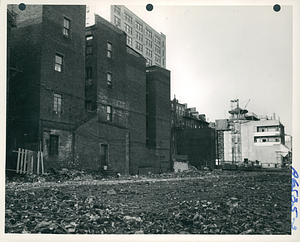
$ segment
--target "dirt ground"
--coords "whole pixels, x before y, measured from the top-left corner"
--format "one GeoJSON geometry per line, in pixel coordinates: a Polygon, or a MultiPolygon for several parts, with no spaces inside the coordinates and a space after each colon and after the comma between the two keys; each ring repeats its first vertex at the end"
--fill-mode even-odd
{"type": "Polygon", "coordinates": [[[215,170],[211,172],[192,172],[134,177],[106,178],[85,174],[47,176],[28,178],[20,178],[6,182],[5,203],[5,233],[82,234],[272,234],[291,235],[291,171],[273,172],[251,172],[215,170]]]}

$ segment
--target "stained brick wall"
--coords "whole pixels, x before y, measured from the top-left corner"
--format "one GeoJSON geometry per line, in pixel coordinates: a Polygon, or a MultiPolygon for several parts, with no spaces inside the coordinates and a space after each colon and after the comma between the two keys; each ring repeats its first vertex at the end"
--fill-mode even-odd
{"type": "Polygon", "coordinates": [[[144,58],[139,54],[131,48],[127,47],[126,69],[127,89],[127,99],[129,103],[130,107],[129,125],[130,133],[130,174],[137,174],[139,167],[145,165],[146,155],[146,62],[144,58]]]}
{"type": "Polygon", "coordinates": [[[145,59],[134,50],[126,46],[126,34],[102,18],[96,15],[96,25],[85,29],[85,6],[35,6],[26,5],[29,15],[23,14],[21,28],[14,33],[14,45],[20,54],[23,71],[22,75],[14,80],[15,87],[13,91],[17,103],[18,113],[21,118],[19,141],[24,136],[24,143],[32,149],[39,150],[41,146],[44,153],[44,161],[46,170],[52,167],[82,168],[98,170],[102,166],[100,150],[101,145],[107,145],[108,151],[108,165],[113,169],[123,174],[136,174],[146,172],[147,168],[156,173],[169,171],[170,167],[170,72],[162,68],[153,67],[146,70],[145,59]],[[51,134],[58,137],[58,154],[49,154],[51,134]],[[62,95],[61,113],[54,112],[54,93],[62,95]],[[93,35],[92,52],[87,57],[85,51],[86,35],[93,35]],[[61,73],[55,70],[55,54],[63,55],[63,63],[61,73]],[[63,36],[63,24],[64,16],[70,20],[70,33],[68,37],[63,36]],[[87,89],[85,74],[85,67],[92,67],[91,85],[87,89]],[[112,107],[112,120],[107,120],[107,105],[112,107]],[[112,59],[107,56],[107,43],[112,45],[112,59]],[[112,86],[107,85],[107,73],[112,74],[112,86]],[[86,101],[92,101],[94,106],[90,111],[85,104],[86,101]],[[146,138],[147,134],[151,139],[151,147],[146,148],[146,138]],[[146,128],[146,112],[149,112],[150,120],[148,128],[146,128]],[[150,95],[150,102],[146,106],[146,90],[150,95]],[[150,85],[146,88],[146,75],[150,85]]]}
{"type": "Polygon", "coordinates": [[[38,142],[39,112],[39,104],[40,96],[39,87],[41,68],[41,53],[42,11],[42,6],[28,5],[27,8],[26,13],[19,10],[17,5],[11,6],[18,15],[17,22],[18,27],[11,30],[11,46],[13,50],[18,56],[19,69],[23,72],[16,73],[10,80],[10,93],[9,93],[11,108],[14,112],[17,118],[12,129],[16,129],[15,137],[18,147],[27,148],[38,149],[37,140],[38,142]],[[34,143],[35,141],[36,145],[27,145],[30,143],[34,143]]]}
{"type": "MultiPolygon", "coordinates": [[[[170,72],[167,70],[156,66],[152,66],[147,68],[147,92],[148,96],[147,101],[148,124],[147,131],[147,136],[149,140],[148,146],[153,149],[154,147],[156,150],[155,155],[155,159],[153,159],[153,165],[157,173],[157,169],[159,169],[159,172],[165,172],[171,170],[170,155],[171,124],[171,115],[170,92],[170,72]]],[[[151,159],[152,156],[148,157],[151,159]]]]}
{"type": "Polygon", "coordinates": [[[100,130],[107,130],[98,138],[108,143],[109,155],[109,166],[114,169],[122,173],[127,173],[136,174],[139,163],[145,156],[146,131],[145,130],[145,93],[146,89],[145,84],[146,80],[145,71],[145,59],[134,51],[130,50],[126,47],[126,34],[96,14],[95,22],[95,26],[87,28],[86,35],[92,36],[92,53],[86,56],[86,63],[87,67],[91,67],[93,71],[92,78],[92,86],[98,90],[95,94],[90,93],[86,97],[97,101],[97,114],[100,130]],[[107,121],[107,105],[112,106],[112,121],[107,121]],[[107,57],[107,43],[112,44],[112,58],[107,57]],[[107,86],[107,73],[112,74],[112,87],[107,86]],[[93,95],[97,95],[96,99],[93,95]]]}
{"type": "Polygon", "coordinates": [[[19,68],[23,71],[13,78],[13,87],[11,91],[11,96],[15,104],[16,114],[19,116],[18,123],[13,124],[19,133],[16,137],[18,143],[17,147],[27,148],[35,151],[42,149],[45,155],[44,158],[45,168],[55,167],[65,167],[71,165],[73,155],[71,147],[73,140],[72,130],[75,126],[74,125],[78,123],[88,115],[84,108],[84,75],[85,61],[84,57],[85,49],[85,6],[37,5],[26,5],[26,9],[21,11],[15,6],[18,16],[18,27],[12,32],[13,40],[12,45],[19,58],[19,68]],[[49,147],[49,134],[59,135],[59,151],[58,155],[52,156],[48,155],[49,147]],[[62,112],[58,114],[53,113],[54,99],[54,93],[62,94],[62,112]],[[54,70],[56,52],[63,55],[63,70],[61,73],[54,70]],[[71,20],[69,38],[63,37],[63,26],[64,16],[71,20]]]}
{"type": "Polygon", "coordinates": [[[43,8],[42,50],[41,67],[41,89],[43,93],[41,100],[41,118],[62,122],[77,123],[86,117],[84,103],[85,71],[85,6],[81,6],[45,5],[43,8]],[[59,118],[53,113],[53,93],[57,93],[62,95],[62,112],[59,118]],[[55,54],[61,54],[63,57],[62,72],[55,71],[55,54]],[[68,37],[63,35],[63,30],[64,16],[70,20],[70,32],[68,37]]]}
{"type": "Polygon", "coordinates": [[[178,155],[188,155],[189,163],[197,168],[202,168],[207,165],[208,165],[214,168],[215,164],[216,151],[215,142],[215,131],[210,128],[203,128],[201,129],[188,129],[176,130],[177,140],[177,147],[178,155]]]}

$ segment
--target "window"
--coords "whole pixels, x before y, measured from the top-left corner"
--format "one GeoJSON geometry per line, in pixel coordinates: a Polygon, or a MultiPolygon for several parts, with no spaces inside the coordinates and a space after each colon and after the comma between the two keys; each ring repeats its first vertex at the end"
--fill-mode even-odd
{"type": "Polygon", "coordinates": [[[91,86],[92,84],[92,67],[87,67],[86,70],[86,86],[91,86]]]}
{"type": "Polygon", "coordinates": [[[112,44],[108,42],[107,45],[107,56],[108,58],[112,58],[112,54],[113,48],[112,44]]]}
{"type": "Polygon", "coordinates": [[[121,8],[115,5],[114,8],[114,12],[118,14],[119,16],[121,11],[120,9],[121,8]]]}
{"type": "Polygon", "coordinates": [[[127,45],[133,46],[132,45],[132,38],[129,36],[127,36],[127,45]]]}
{"type": "Polygon", "coordinates": [[[54,102],[53,111],[58,114],[61,113],[62,109],[62,95],[54,93],[54,102]]]}
{"type": "Polygon", "coordinates": [[[86,41],[89,41],[93,39],[93,36],[91,35],[87,36],[86,37],[86,41]]]}
{"type": "Polygon", "coordinates": [[[92,54],[92,44],[93,36],[87,36],[86,39],[86,55],[92,54]]]}
{"type": "Polygon", "coordinates": [[[142,32],[143,31],[143,27],[142,24],[136,21],[135,24],[136,29],[142,32]]]}
{"type": "Polygon", "coordinates": [[[161,60],[159,56],[157,55],[155,55],[155,62],[159,63],[160,65],[161,61],[161,60]]]}
{"type": "Polygon", "coordinates": [[[152,41],[146,38],[146,46],[150,47],[151,49],[152,47],[152,41]]]}
{"type": "Polygon", "coordinates": [[[121,22],[120,18],[119,18],[116,16],[114,16],[114,23],[117,27],[121,27],[121,22]]]}
{"type": "Polygon", "coordinates": [[[112,88],[112,74],[111,73],[107,73],[107,86],[111,88],[112,88]]]}
{"type": "Polygon", "coordinates": [[[107,121],[112,121],[112,107],[111,106],[107,106],[107,121]]]}
{"type": "Polygon", "coordinates": [[[125,13],[125,21],[126,21],[131,24],[132,24],[132,18],[129,14],[125,13]]]}
{"type": "Polygon", "coordinates": [[[63,56],[56,54],[55,57],[55,71],[62,72],[63,57],[63,56]]]}
{"type": "Polygon", "coordinates": [[[146,58],[147,62],[146,63],[147,66],[152,66],[152,60],[148,58],[146,58]]]}
{"type": "Polygon", "coordinates": [[[132,35],[132,27],[125,23],[124,25],[125,27],[125,32],[131,35],[132,35]]]}
{"type": "Polygon", "coordinates": [[[67,37],[69,36],[70,32],[70,20],[66,18],[64,18],[63,29],[63,35],[67,37]]]}
{"type": "Polygon", "coordinates": [[[159,45],[160,45],[160,38],[156,36],[154,36],[154,42],[159,45]]]}
{"type": "Polygon", "coordinates": [[[101,144],[100,147],[100,161],[101,167],[109,165],[108,164],[108,145],[106,144],[101,144]]]}
{"type": "Polygon", "coordinates": [[[96,102],[94,102],[91,100],[86,100],[85,103],[85,107],[87,111],[96,111],[97,105],[96,107],[96,102]]]}
{"type": "Polygon", "coordinates": [[[152,32],[146,28],[145,32],[146,36],[152,39],[152,32]]]}
{"type": "Polygon", "coordinates": [[[92,101],[90,100],[86,100],[85,102],[85,106],[86,110],[91,111],[92,111],[92,101]]]}
{"type": "Polygon", "coordinates": [[[142,42],[143,42],[143,35],[138,32],[136,32],[136,39],[142,42]]]}
{"type": "Polygon", "coordinates": [[[152,57],[152,51],[150,49],[146,48],[146,55],[150,57],[152,57]]]}
{"type": "Polygon", "coordinates": [[[159,46],[155,45],[155,52],[156,52],[160,54],[160,50],[161,51],[159,46]]]}
{"type": "Polygon", "coordinates": [[[142,52],[143,50],[143,45],[136,41],[136,49],[137,49],[142,52]]]}
{"type": "Polygon", "coordinates": [[[50,155],[58,155],[58,136],[56,135],[50,135],[50,139],[49,152],[50,155]]]}
{"type": "Polygon", "coordinates": [[[90,46],[86,46],[86,55],[88,55],[92,54],[92,45],[88,45],[90,46]]]}

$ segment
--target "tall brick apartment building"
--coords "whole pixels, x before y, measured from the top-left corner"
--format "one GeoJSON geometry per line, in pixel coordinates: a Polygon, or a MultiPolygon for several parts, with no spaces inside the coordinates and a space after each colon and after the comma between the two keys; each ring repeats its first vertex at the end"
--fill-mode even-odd
{"type": "MultiPolygon", "coordinates": [[[[169,168],[162,169],[161,162],[167,163],[170,157],[170,151],[166,145],[165,155],[160,154],[161,145],[147,147],[146,130],[146,82],[147,78],[146,67],[146,61],[144,57],[126,45],[126,33],[99,16],[95,17],[95,25],[85,29],[85,6],[67,6],[27,5],[25,12],[19,11],[18,28],[12,30],[13,39],[12,48],[18,53],[23,72],[14,76],[10,93],[13,101],[11,106],[18,118],[11,129],[15,129],[13,149],[24,148],[36,151],[42,150],[44,154],[44,165],[46,170],[52,167],[61,168],[81,168],[97,170],[104,166],[108,166],[115,171],[125,174],[136,174],[148,171],[157,172],[169,170],[169,168]]],[[[170,114],[169,103],[169,88],[159,95],[166,95],[167,104],[165,112],[170,114]]],[[[166,143],[170,135],[170,130],[165,135],[158,138],[166,143]]],[[[158,73],[156,79],[161,75],[169,71],[153,70],[158,73]]],[[[169,73],[164,80],[170,88],[169,73]]],[[[164,128],[158,121],[155,125],[164,128]]]]}
{"type": "Polygon", "coordinates": [[[11,30],[11,47],[18,56],[19,65],[23,72],[15,75],[10,81],[10,89],[11,109],[17,118],[13,128],[16,133],[14,139],[14,149],[23,148],[36,151],[41,150],[45,153],[45,168],[56,166],[68,166],[74,159],[72,151],[74,147],[73,142],[74,138],[73,133],[77,125],[87,117],[84,105],[84,97],[85,45],[85,6],[27,5],[24,11],[19,10],[17,5],[9,6],[18,14],[17,23],[18,27],[11,30]]]}

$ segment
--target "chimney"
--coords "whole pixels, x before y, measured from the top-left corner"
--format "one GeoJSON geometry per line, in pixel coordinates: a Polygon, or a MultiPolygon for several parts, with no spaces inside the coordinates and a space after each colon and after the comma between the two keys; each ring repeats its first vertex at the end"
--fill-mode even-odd
{"type": "Polygon", "coordinates": [[[276,120],[276,116],[274,112],[273,115],[273,120],[276,120]]]}

